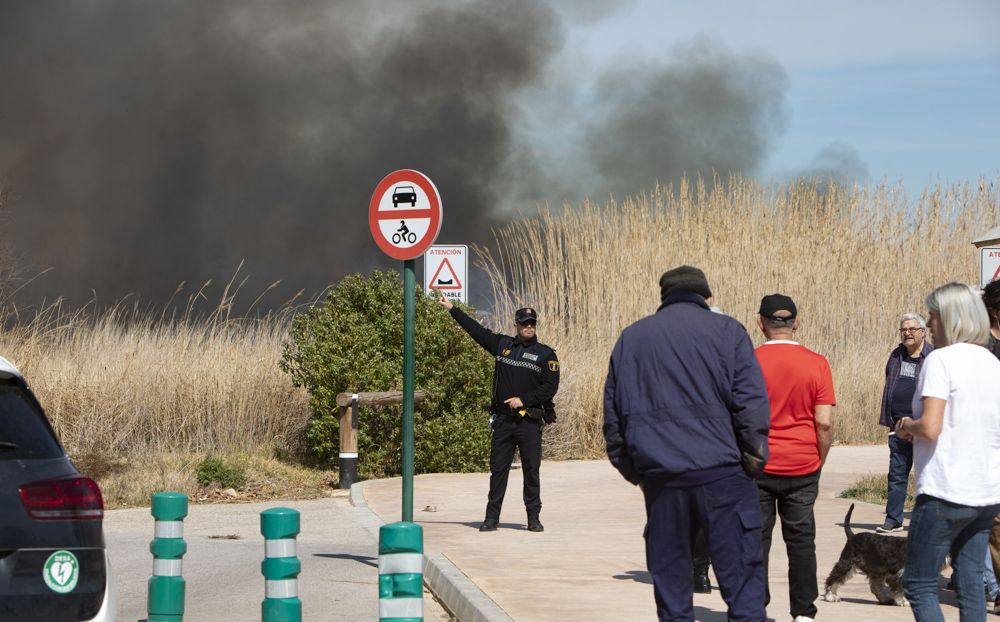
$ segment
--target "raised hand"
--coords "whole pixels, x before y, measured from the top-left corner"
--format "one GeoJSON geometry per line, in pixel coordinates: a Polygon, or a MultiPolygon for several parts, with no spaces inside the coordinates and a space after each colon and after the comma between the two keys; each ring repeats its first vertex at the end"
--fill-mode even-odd
{"type": "Polygon", "coordinates": [[[450,310],[454,306],[452,302],[441,293],[437,288],[433,290],[439,297],[438,303],[447,310],[450,310]]]}

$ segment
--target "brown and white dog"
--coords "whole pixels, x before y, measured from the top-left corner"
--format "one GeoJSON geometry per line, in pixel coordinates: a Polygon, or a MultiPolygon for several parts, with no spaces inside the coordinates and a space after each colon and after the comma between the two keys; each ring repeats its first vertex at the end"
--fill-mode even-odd
{"type": "Polygon", "coordinates": [[[854,507],[853,503],[845,516],[844,524],[847,541],[838,560],[825,581],[824,601],[836,602],[840,600],[837,594],[838,588],[849,580],[858,571],[867,576],[870,588],[880,604],[903,606],[910,606],[903,593],[901,579],[906,560],[907,538],[890,536],[869,532],[854,534],[850,527],[850,520],[854,507]]]}

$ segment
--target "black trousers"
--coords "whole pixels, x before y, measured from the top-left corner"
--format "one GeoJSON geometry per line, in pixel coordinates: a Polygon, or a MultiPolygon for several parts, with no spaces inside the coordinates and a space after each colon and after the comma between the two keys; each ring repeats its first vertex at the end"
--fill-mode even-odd
{"type": "Polygon", "coordinates": [[[699,526],[697,532],[694,537],[693,544],[693,563],[695,570],[702,572],[706,572],[710,564],[710,555],[707,541],[704,529],[699,526]]]}
{"type": "MultiPolygon", "coordinates": [[[[801,476],[783,476],[764,474],[757,482],[763,526],[762,532],[765,574],[776,518],[780,516],[783,538],[787,548],[789,589],[791,616],[816,617],[817,609],[814,603],[818,597],[817,570],[815,539],[816,532],[813,508],[818,493],[819,471],[801,476]]],[[[769,587],[766,594],[766,602],[770,601],[769,587]]]]}
{"type": "Polygon", "coordinates": [[[491,469],[490,487],[485,518],[499,520],[502,505],[506,490],[515,447],[520,451],[523,480],[523,500],[529,517],[538,517],[541,508],[539,471],[541,458],[542,423],[529,418],[498,414],[494,420],[491,445],[490,465],[491,469]]]}

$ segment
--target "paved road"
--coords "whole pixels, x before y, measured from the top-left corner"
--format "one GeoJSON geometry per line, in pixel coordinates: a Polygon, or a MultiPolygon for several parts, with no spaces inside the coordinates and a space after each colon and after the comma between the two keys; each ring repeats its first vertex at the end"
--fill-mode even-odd
{"type": "MultiPolygon", "coordinates": [[[[424,526],[425,553],[435,560],[446,591],[457,594],[455,602],[473,603],[476,608],[463,610],[463,620],[516,620],[520,622],[580,620],[655,620],[651,581],[645,567],[642,534],[645,519],[641,495],[604,461],[543,462],[544,534],[527,532],[520,497],[521,473],[514,470],[499,532],[479,534],[489,474],[436,474],[416,476],[414,491],[415,520],[424,526]]],[[[351,507],[346,497],[307,501],[192,506],[185,529],[189,550],[184,562],[188,601],[186,620],[197,621],[257,620],[264,586],[258,567],[263,554],[258,515],[262,509],[284,505],[303,512],[298,554],[304,565],[299,588],[306,620],[377,620],[377,526],[400,519],[400,483],[398,479],[367,481],[355,489],[357,502],[368,507],[351,507]],[[212,539],[234,535],[240,539],[212,539]]],[[[850,502],[835,495],[862,474],[884,472],[888,450],[880,447],[835,447],[824,471],[816,507],[820,582],[832,568],[844,543],[842,521],[850,502]]],[[[119,619],[128,622],[145,619],[145,590],[152,563],[148,550],[153,525],[148,509],[109,511],[104,524],[119,591],[119,619]]],[[[863,577],[856,577],[841,589],[842,603],[818,602],[822,622],[910,621],[910,609],[877,605],[863,577]]],[[[771,620],[788,620],[785,546],[776,532],[771,557],[771,620]]],[[[708,595],[695,595],[696,619],[705,622],[725,622],[725,607],[717,590],[708,595]]],[[[854,530],[872,529],[882,521],[881,507],[859,502],[854,515],[854,530]]],[[[447,614],[430,598],[425,596],[425,620],[448,620],[447,614]]],[[[952,592],[942,592],[946,621],[959,620],[952,592]]]]}
{"type": "MultiPolygon", "coordinates": [[[[528,532],[520,493],[522,482],[519,470],[512,472],[499,532],[479,533],[488,487],[488,474],[432,474],[415,477],[414,496],[415,519],[424,526],[425,554],[446,557],[484,594],[499,616],[467,618],[522,621],[655,620],[651,579],[646,570],[642,536],[645,519],[641,493],[622,479],[606,461],[543,462],[542,485],[544,534],[528,532]]],[[[842,521],[851,502],[835,495],[866,473],[884,473],[889,458],[886,446],[861,447],[834,447],[821,479],[820,496],[816,505],[819,580],[821,584],[838,558],[845,541],[842,521]]],[[[818,619],[824,622],[912,621],[911,609],[878,605],[862,576],[855,577],[840,590],[842,603],[818,602],[818,619]]],[[[770,565],[771,603],[767,610],[772,620],[789,620],[787,564],[782,538],[775,532],[770,565]]],[[[369,507],[385,522],[399,520],[400,479],[365,481],[362,494],[369,507]]],[[[717,590],[708,595],[695,595],[696,619],[705,622],[724,622],[726,608],[717,590]]],[[[852,521],[855,530],[872,529],[883,522],[882,507],[858,502],[852,521]]],[[[944,615],[950,622],[959,620],[952,592],[942,592],[944,615]]]]}
{"type": "MultiPolygon", "coordinates": [[[[185,538],[189,546],[183,562],[183,571],[187,584],[185,620],[193,622],[243,621],[260,620],[260,605],[265,584],[259,568],[264,548],[259,529],[259,512],[270,507],[291,507],[301,512],[301,533],[298,539],[298,555],[302,562],[299,588],[304,620],[331,621],[377,620],[377,529],[381,524],[368,509],[352,507],[345,494],[331,499],[243,504],[192,505],[185,523],[185,538]]],[[[148,546],[152,537],[153,521],[148,508],[109,511],[105,519],[105,532],[118,591],[118,620],[131,622],[146,619],[146,588],[152,565],[148,546]]],[[[429,621],[450,619],[433,599],[425,595],[425,619],[429,621]]]]}

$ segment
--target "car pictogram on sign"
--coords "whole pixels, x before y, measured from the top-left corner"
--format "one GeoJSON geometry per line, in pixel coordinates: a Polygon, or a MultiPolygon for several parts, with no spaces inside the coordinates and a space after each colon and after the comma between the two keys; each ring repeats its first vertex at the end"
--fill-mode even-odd
{"type": "Polygon", "coordinates": [[[392,199],[394,207],[398,207],[400,203],[408,203],[413,207],[415,207],[417,202],[417,197],[416,192],[413,186],[405,185],[394,188],[392,199]]]}

